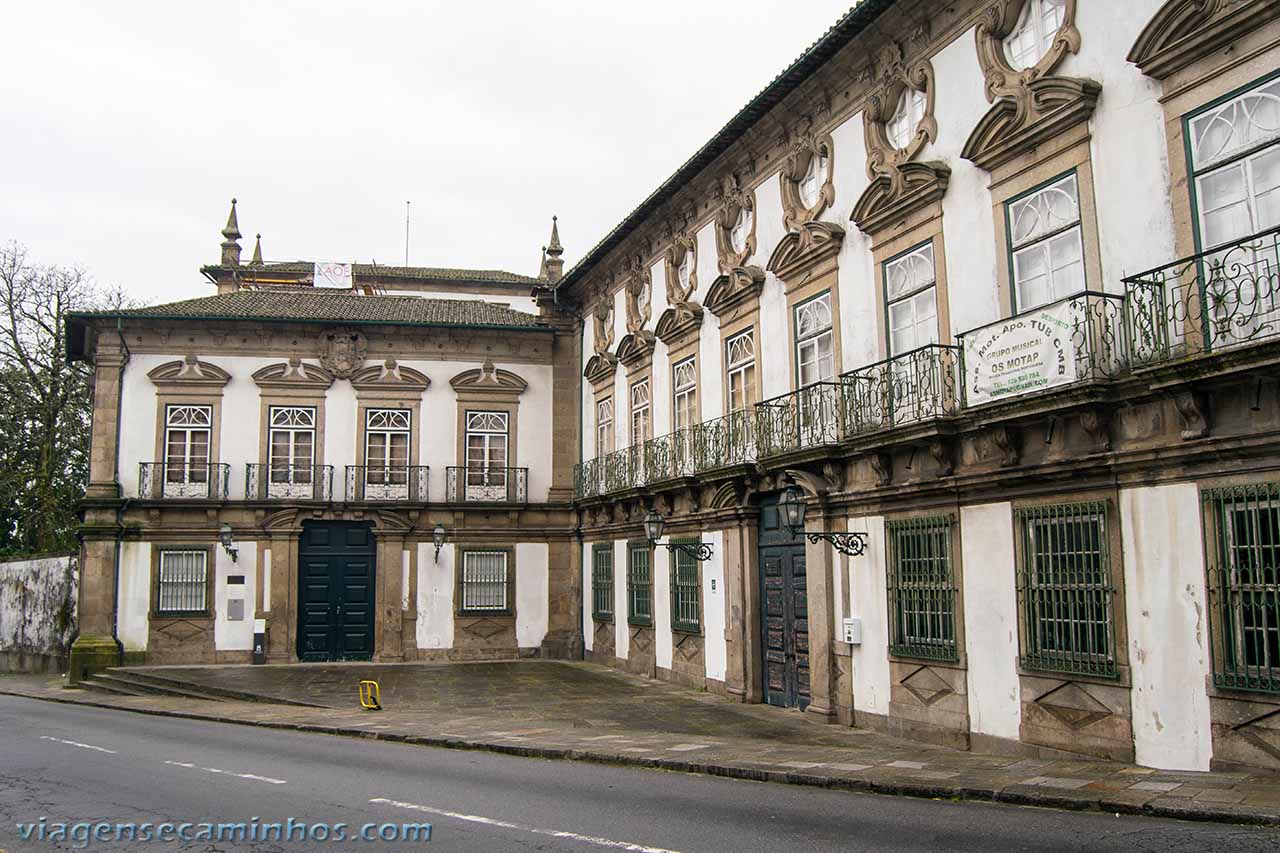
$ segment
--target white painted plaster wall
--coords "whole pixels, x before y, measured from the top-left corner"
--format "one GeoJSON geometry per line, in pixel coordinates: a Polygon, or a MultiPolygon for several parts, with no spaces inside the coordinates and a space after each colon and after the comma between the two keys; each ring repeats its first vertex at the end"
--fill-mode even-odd
{"type": "MultiPolygon", "coordinates": [[[[704,532],[700,539],[711,546],[713,553],[711,559],[701,563],[701,581],[703,590],[704,610],[703,616],[705,673],[707,678],[724,682],[727,666],[727,644],[725,632],[726,617],[724,557],[724,534],[722,530],[704,532]]],[[[655,585],[655,597],[658,589],[655,585]]]]}
{"type": "Polygon", "coordinates": [[[593,390],[581,374],[594,351],[594,321],[588,316],[586,322],[582,323],[582,348],[579,366],[578,386],[580,396],[581,424],[581,461],[593,459],[598,455],[596,445],[596,437],[595,404],[593,390]]]}
{"type": "Polygon", "coordinates": [[[1129,650],[1132,683],[1131,696],[1136,762],[1145,766],[1177,770],[1208,770],[1212,753],[1210,707],[1205,685],[1210,671],[1208,618],[1199,495],[1195,484],[1186,484],[1121,490],[1119,496],[1129,650]]]}
{"type": "MultiPolygon", "coordinates": [[[[790,328],[784,286],[774,274],[768,273],[760,296],[759,327],[756,338],[758,395],[761,401],[786,393],[792,389],[792,374],[788,355],[790,328]]],[[[785,232],[782,222],[780,176],[775,174],[757,188],[756,199],[758,213],[757,232],[757,257],[765,264],[785,232]]]]}
{"type": "Polygon", "coordinates": [[[1017,740],[1020,726],[1020,687],[1017,671],[1018,641],[1012,508],[1009,502],[962,507],[960,515],[965,637],[968,659],[967,677],[971,732],[1017,740]]]}
{"type": "Polygon", "coordinates": [[[871,254],[871,240],[849,219],[852,209],[870,182],[866,172],[866,152],[862,113],[858,112],[831,131],[835,149],[835,172],[833,178],[836,201],[823,217],[845,229],[846,235],[838,257],[838,281],[836,298],[841,319],[841,346],[838,365],[839,372],[853,369],[882,359],[879,338],[884,323],[876,306],[876,288],[878,283],[871,254]]]}
{"type": "Polygon", "coordinates": [[[120,564],[118,579],[118,596],[117,635],[126,651],[146,651],[148,644],[148,623],[151,593],[151,574],[152,546],[150,542],[126,541],[121,544],[120,564]]]}
{"type": "Polygon", "coordinates": [[[668,347],[659,339],[655,344],[652,360],[650,385],[651,399],[652,437],[664,436],[674,429],[671,372],[671,366],[668,347]]]}
{"type": "Polygon", "coordinates": [[[257,541],[239,541],[237,561],[233,562],[229,554],[221,547],[215,548],[215,606],[214,637],[215,649],[219,651],[244,651],[253,649],[254,603],[257,585],[256,579],[257,541]],[[228,617],[228,602],[232,597],[244,599],[243,620],[231,621],[228,617]],[[244,585],[231,586],[226,582],[229,575],[244,575],[244,585]]]}
{"type": "Polygon", "coordinates": [[[515,549],[516,575],[516,633],[518,646],[522,648],[539,647],[547,634],[549,623],[549,602],[548,595],[549,573],[549,546],[544,543],[519,543],[515,549]]]}
{"type": "Polygon", "coordinates": [[[614,617],[615,639],[615,655],[619,660],[629,658],[629,635],[626,580],[627,576],[627,542],[623,540],[614,541],[614,617]]]}
{"type": "MultiPolygon", "coordinates": [[[[852,647],[853,681],[853,702],[856,710],[882,715],[889,714],[890,690],[890,671],[888,657],[888,626],[886,588],[885,524],[883,516],[868,516],[848,520],[846,529],[851,532],[866,532],[868,544],[850,581],[852,595],[851,614],[862,621],[862,643],[852,647]]],[[[828,544],[820,543],[812,547],[828,548],[828,544]]]]}
{"type": "Polygon", "coordinates": [[[724,353],[721,345],[720,320],[709,311],[704,311],[702,324],[699,331],[698,360],[699,385],[698,389],[701,420],[706,421],[723,416],[726,412],[726,395],[724,387],[724,353]]]}
{"type": "MultiPolygon", "coordinates": [[[[671,669],[673,661],[673,639],[671,631],[670,588],[671,550],[664,547],[655,547],[653,554],[653,591],[655,662],[657,667],[671,669]]],[[[664,544],[669,543],[670,537],[665,537],[658,542],[664,544]]]]}
{"type": "Polygon", "coordinates": [[[418,543],[418,619],[416,629],[418,648],[423,649],[443,649],[452,647],[454,630],[453,615],[454,571],[455,547],[450,543],[445,543],[440,550],[438,562],[434,559],[434,546],[429,543],[418,543]]]}
{"type": "Polygon", "coordinates": [[[273,551],[271,547],[264,547],[262,553],[262,586],[260,598],[260,610],[264,613],[269,613],[271,609],[271,578],[273,551]]]}
{"type": "Polygon", "coordinates": [[[584,542],[582,546],[582,587],[583,591],[582,600],[582,620],[581,624],[584,646],[587,651],[593,650],[594,632],[593,609],[592,558],[593,542],[584,542]]]}

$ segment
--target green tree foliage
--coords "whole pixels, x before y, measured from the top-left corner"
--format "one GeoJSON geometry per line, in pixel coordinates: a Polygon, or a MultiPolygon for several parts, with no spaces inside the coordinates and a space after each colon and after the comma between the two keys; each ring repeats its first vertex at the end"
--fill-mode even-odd
{"type": "Polygon", "coordinates": [[[91,368],[83,363],[70,364],[66,359],[66,319],[69,312],[119,307],[125,302],[120,292],[99,287],[80,269],[33,264],[23,246],[12,243],[0,248],[0,508],[0,556],[68,550],[76,548],[77,505],[87,482],[92,407],[91,368]]]}

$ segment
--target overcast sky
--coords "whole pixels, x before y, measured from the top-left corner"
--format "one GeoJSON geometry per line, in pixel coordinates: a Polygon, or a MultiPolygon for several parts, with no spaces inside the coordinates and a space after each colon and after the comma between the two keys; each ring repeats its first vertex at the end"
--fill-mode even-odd
{"type": "Polygon", "coordinates": [[[0,242],[21,241],[40,262],[76,265],[150,303],[210,294],[198,266],[216,261],[230,197],[238,196],[244,260],[261,231],[266,260],[314,259],[403,262],[405,200],[411,201],[411,264],[502,269],[534,275],[555,212],[570,265],[665,179],[760,89],[843,15],[853,0],[730,0],[550,2],[127,2],[29,2],[5,4],[6,42],[0,53],[0,242]]]}

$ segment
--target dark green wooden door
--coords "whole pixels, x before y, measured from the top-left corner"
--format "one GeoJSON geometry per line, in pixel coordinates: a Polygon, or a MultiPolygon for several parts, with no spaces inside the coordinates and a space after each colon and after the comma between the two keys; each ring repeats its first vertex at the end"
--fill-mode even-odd
{"type": "Polygon", "coordinates": [[[304,523],[299,549],[299,596],[298,657],[304,661],[370,660],[373,654],[374,631],[375,545],[372,529],[366,524],[342,522],[304,523]]]}
{"type": "Polygon", "coordinates": [[[760,592],[763,657],[763,695],[766,702],[775,706],[805,708],[810,702],[809,645],[807,618],[807,581],[803,540],[791,534],[781,521],[776,497],[761,503],[759,538],[760,592]]]}

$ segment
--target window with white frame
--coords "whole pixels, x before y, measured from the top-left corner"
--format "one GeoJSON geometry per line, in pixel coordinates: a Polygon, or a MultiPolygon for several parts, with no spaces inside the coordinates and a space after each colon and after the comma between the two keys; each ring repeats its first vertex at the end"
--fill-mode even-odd
{"type": "Polygon", "coordinates": [[[467,411],[465,415],[465,426],[466,500],[505,500],[508,474],[509,413],[500,411],[467,411]]]}
{"type": "Polygon", "coordinates": [[[908,86],[903,90],[893,115],[886,124],[886,134],[891,145],[896,149],[904,149],[909,145],[915,135],[918,126],[925,114],[927,102],[926,94],[908,86]]]}
{"type": "Polygon", "coordinates": [[[167,484],[207,484],[209,475],[212,411],[211,406],[191,405],[167,405],[166,410],[165,437],[165,480],[167,484]]]}
{"type": "Polygon", "coordinates": [[[697,410],[697,379],[695,358],[691,357],[680,362],[672,368],[673,406],[673,429],[680,430],[693,426],[696,422],[697,410]]]}
{"type": "Polygon", "coordinates": [[[693,272],[694,254],[693,249],[687,249],[684,254],[680,264],[677,270],[677,276],[682,292],[686,293],[690,293],[693,272]]]}
{"type": "Polygon", "coordinates": [[[753,330],[746,330],[726,340],[726,363],[729,393],[729,412],[748,410],[756,401],[756,360],[754,346],[753,330]]]}
{"type": "Polygon", "coordinates": [[[739,209],[737,218],[730,232],[730,242],[735,253],[741,253],[746,250],[753,226],[753,212],[745,206],[739,209]]]}
{"type": "Polygon", "coordinates": [[[631,444],[638,446],[652,437],[651,424],[650,391],[648,379],[644,379],[633,383],[630,390],[630,421],[631,431],[630,436],[631,444]]]}
{"type": "Polygon", "coordinates": [[[508,590],[508,553],[504,551],[464,551],[463,556],[463,569],[460,585],[461,611],[469,613],[507,613],[510,609],[508,590]]]}
{"type": "Polygon", "coordinates": [[[635,296],[635,302],[637,315],[642,318],[646,317],[649,311],[651,300],[651,286],[647,278],[641,285],[635,296]]]}
{"type": "Polygon", "coordinates": [[[1059,300],[1083,291],[1086,287],[1079,189],[1077,175],[1073,172],[1035,191],[1010,201],[1006,204],[1011,244],[1010,249],[1016,311],[1021,312],[1059,300]]]}
{"type": "Polygon", "coordinates": [[[602,456],[614,450],[614,409],[612,397],[607,397],[598,401],[596,405],[596,456],[602,456]]]}
{"type": "Polygon", "coordinates": [[[799,182],[798,187],[799,196],[806,208],[813,208],[819,201],[821,197],[821,190],[828,180],[829,170],[829,156],[824,152],[814,153],[811,157],[805,173],[799,182]]]}
{"type": "Polygon", "coordinates": [[[833,380],[835,373],[834,348],[830,291],[795,307],[796,346],[799,385],[803,387],[819,382],[833,380]]]}
{"type": "Polygon", "coordinates": [[[1064,20],[1066,0],[1026,0],[1023,10],[1013,30],[1004,40],[1004,47],[1008,61],[1013,69],[1020,71],[1034,66],[1048,53],[1064,20]]]}
{"type": "Polygon", "coordinates": [[[367,483],[381,485],[407,485],[411,438],[411,411],[399,409],[369,409],[366,413],[365,458],[367,483]]]}
{"type": "Polygon", "coordinates": [[[889,347],[889,356],[893,357],[938,341],[935,258],[933,244],[930,242],[886,263],[884,268],[889,347]]]}
{"type": "Polygon", "coordinates": [[[162,614],[178,614],[205,613],[208,609],[207,551],[194,549],[180,550],[160,550],[157,584],[156,611],[162,614]]]}
{"type": "Polygon", "coordinates": [[[270,426],[269,447],[269,457],[270,483],[275,484],[310,484],[312,479],[315,449],[316,421],[316,409],[311,407],[273,406],[269,409],[270,426]]]}

